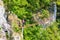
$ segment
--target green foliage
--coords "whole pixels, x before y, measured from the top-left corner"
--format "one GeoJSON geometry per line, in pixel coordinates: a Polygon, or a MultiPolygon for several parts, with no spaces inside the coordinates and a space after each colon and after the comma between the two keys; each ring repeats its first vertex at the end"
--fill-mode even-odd
{"type": "Polygon", "coordinates": [[[40,9],[40,5],[39,2],[41,1],[37,0],[27,0],[27,1],[34,12],[35,11],[38,9],[40,9]]]}
{"type": "Polygon", "coordinates": [[[45,0],[39,0],[43,3],[45,4],[43,5],[49,5],[51,1],[52,0],[47,0],[43,1],[45,0]]]}
{"type": "Polygon", "coordinates": [[[45,0],[40,0],[40,2],[41,8],[45,7],[46,8],[50,5],[51,1],[52,0],[47,0],[43,1],[45,0]]]}
{"type": "Polygon", "coordinates": [[[60,1],[55,2],[58,4],[56,5],[60,5],[60,1]]]}
{"type": "Polygon", "coordinates": [[[32,13],[33,12],[34,12],[39,9],[40,9],[42,4],[39,3],[43,3],[44,6],[45,4],[47,4],[45,5],[50,4],[50,0],[42,1],[44,0],[3,0],[6,6],[7,6],[7,10],[8,10],[14,13],[15,13],[21,20],[24,16],[29,17],[31,16],[32,17],[31,15],[29,16],[26,15],[27,13],[28,15],[32,13]]]}
{"type": "MultiPolygon", "coordinates": [[[[53,1],[53,0],[3,0],[5,4],[5,6],[7,6],[7,8],[6,9],[7,11],[10,11],[17,15],[20,19],[25,19],[26,20],[26,24],[31,24],[35,20],[32,20],[32,15],[33,15],[33,13],[35,13],[37,10],[42,9],[42,18],[46,18],[49,17],[49,11],[45,9],[50,5],[51,1],[53,1]],[[43,8],[43,9],[42,8],[43,8]]],[[[60,40],[60,30],[58,29],[58,24],[60,24],[60,21],[58,20],[58,24],[57,23],[54,23],[53,24],[45,29],[45,28],[43,29],[42,26],[33,26],[33,27],[29,27],[24,29],[24,40],[60,40]]],[[[14,23],[12,23],[12,27],[13,27],[13,29],[15,32],[20,32],[20,30],[19,27],[17,26],[17,24],[14,23]]],[[[60,2],[57,2],[58,5],[60,5],[60,2]]],[[[56,1],[54,0],[54,1],[56,1]]]]}
{"type": "Polygon", "coordinates": [[[41,11],[42,15],[42,18],[48,18],[49,16],[49,11],[47,10],[42,9],[42,13],[41,11]]]}
{"type": "Polygon", "coordinates": [[[50,26],[45,29],[46,28],[42,28],[42,26],[37,26],[29,27],[24,29],[24,40],[60,40],[60,32],[58,31],[59,29],[58,28],[58,24],[56,22],[54,23],[50,26]]]}
{"type": "Polygon", "coordinates": [[[29,27],[24,29],[24,40],[38,40],[40,37],[39,33],[40,35],[40,26],[32,26],[34,27],[29,27]]]}
{"type": "Polygon", "coordinates": [[[12,28],[14,32],[19,32],[20,34],[21,30],[18,25],[14,22],[12,24],[12,28]]]}

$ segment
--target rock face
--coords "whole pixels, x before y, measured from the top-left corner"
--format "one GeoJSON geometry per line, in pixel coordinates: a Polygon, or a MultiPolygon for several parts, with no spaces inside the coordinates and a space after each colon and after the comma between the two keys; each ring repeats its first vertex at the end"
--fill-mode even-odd
{"type": "Polygon", "coordinates": [[[7,40],[6,37],[6,33],[5,33],[7,30],[8,34],[10,34],[9,30],[10,32],[10,26],[7,22],[4,16],[5,12],[5,7],[4,9],[3,1],[0,0],[0,28],[2,28],[0,35],[1,33],[2,35],[1,34],[2,38],[1,36],[0,40],[7,40]]]}
{"type": "Polygon", "coordinates": [[[18,28],[16,29],[20,30],[22,26],[22,20],[21,20],[17,17],[18,16],[14,14],[10,14],[8,17],[8,21],[11,26],[12,32],[12,40],[22,40],[23,38],[22,34],[23,36],[22,31],[17,31],[17,33],[15,28],[18,28]]]}
{"type": "Polygon", "coordinates": [[[22,30],[19,29],[22,29],[22,24],[23,24],[21,19],[18,18],[17,15],[13,14],[10,14],[8,17],[8,21],[11,26],[12,30],[13,28],[13,33],[12,34],[13,40],[23,40],[23,34],[22,30]],[[15,30],[17,29],[14,29],[15,27],[19,30],[21,30],[16,32],[15,30]]]}
{"type": "Polygon", "coordinates": [[[18,16],[14,14],[10,14],[8,17],[9,24],[12,25],[12,23],[16,23],[18,27],[22,27],[22,20],[21,20],[17,17],[18,16]]]}
{"type": "Polygon", "coordinates": [[[0,29],[0,40],[8,40],[6,38],[6,34],[3,29],[0,29]]]}
{"type": "Polygon", "coordinates": [[[21,35],[18,33],[14,32],[12,36],[13,38],[13,40],[22,40],[22,35],[21,35]]]}
{"type": "MultiPolygon", "coordinates": [[[[11,28],[11,25],[8,24],[6,18],[4,17],[5,16],[5,9],[3,4],[3,1],[2,0],[0,0],[0,40],[22,40],[19,33],[14,33],[13,29],[11,28]],[[11,39],[11,36],[13,35],[13,39],[11,39]],[[13,33],[12,35],[10,34],[13,33]],[[14,34],[14,35],[13,34],[14,34]]],[[[15,20],[10,20],[11,22],[10,23],[15,20]]],[[[10,17],[10,18],[12,18],[10,17]]],[[[17,17],[17,16],[16,16],[17,17]]]]}

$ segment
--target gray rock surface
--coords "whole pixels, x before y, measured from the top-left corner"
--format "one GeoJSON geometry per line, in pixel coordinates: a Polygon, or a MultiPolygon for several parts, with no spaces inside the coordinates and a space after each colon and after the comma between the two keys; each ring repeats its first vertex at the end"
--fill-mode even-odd
{"type": "Polygon", "coordinates": [[[11,37],[11,32],[14,33],[12,34],[13,35],[13,39],[12,40],[21,40],[20,34],[18,33],[16,35],[13,31],[10,25],[7,22],[6,18],[4,16],[5,16],[5,8],[4,8],[3,1],[2,0],[0,0],[0,40],[11,40],[11,39],[6,37],[8,35],[8,37],[11,37]],[[14,34],[14,35],[13,34],[14,34]]]}

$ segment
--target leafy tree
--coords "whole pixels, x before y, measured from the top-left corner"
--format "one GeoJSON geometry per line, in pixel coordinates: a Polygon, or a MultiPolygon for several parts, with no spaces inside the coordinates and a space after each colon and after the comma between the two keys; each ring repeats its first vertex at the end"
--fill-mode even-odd
{"type": "MultiPolygon", "coordinates": [[[[6,6],[7,6],[7,10],[11,11],[17,15],[18,15],[19,18],[22,19],[24,14],[25,17],[27,13],[28,14],[32,14],[30,13],[34,12],[42,7],[41,4],[42,6],[41,2],[42,4],[43,2],[43,5],[48,5],[50,4],[50,0],[45,0],[47,1],[41,0],[3,0],[6,6]]],[[[28,17],[28,16],[27,15],[27,17],[28,17]]]]}
{"type": "Polygon", "coordinates": [[[55,22],[46,28],[42,28],[42,26],[35,26],[29,27],[24,29],[24,40],[60,40],[60,32],[58,31],[59,29],[58,28],[58,24],[55,22]]]}
{"type": "MultiPolygon", "coordinates": [[[[42,17],[45,18],[43,17],[48,17],[49,16],[49,12],[50,11],[46,10],[46,7],[50,6],[50,3],[55,0],[3,0],[5,4],[7,12],[8,11],[10,11],[17,15],[20,19],[25,19],[26,20],[26,24],[30,24],[35,20],[32,20],[32,17],[34,13],[38,10],[42,9],[42,17]]],[[[53,25],[46,27],[48,28],[42,28],[42,26],[37,25],[36,27],[36,25],[31,27],[31,26],[27,28],[24,28],[24,40],[60,40],[60,30],[58,28],[58,24],[56,23],[51,24],[53,25]]],[[[17,32],[21,31],[20,30],[17,26],[17,24],[13,23],[12,26],[13,24],[13,29],[17,32]]],[[[59,4],[60,2],[56,3],[59,4]]]]}

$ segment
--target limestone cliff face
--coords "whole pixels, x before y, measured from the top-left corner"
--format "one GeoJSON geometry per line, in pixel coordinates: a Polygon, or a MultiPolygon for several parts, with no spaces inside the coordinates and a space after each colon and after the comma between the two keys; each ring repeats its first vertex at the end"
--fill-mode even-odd
{"type": "Polygon", "coordinates": [[[4,16],[5,10],[3,3],[4,2],[0,0],[0,26],[1,30],[0,28],[0,35],[1,33],[0,37],[1,35],[0,40],[8,40],[6,38],[5,30],[6,31],[9,29],[7,28],[11,26],[8,26],[7,22],[4,16]],[[5,39],[3,39],[3,38],[4,38],[5,39]]]}
{"type": "Polygon", "coordinates": [[[16,25],[21,28],[22,26],[22,20],[17,17],[18,16],[14,14],[10,14],[8,17],[8,21],[11,26],[12,26],[12,23],[18,24],[16,25]]]}
{"type": "Polygon", "coordinates": [[[22,20],[21,20],[17,17],[18,16],[14,14],[10,14],[8,17],[8,21],[11,26],[11,28],[13,31],[12,35],[13,39],[14,40],[22,40],[23,35],[22,34],[22,30],[20,30],[22,26],[22,20]],[[17,29],[15,29],[16,27],[17,29]],[[18,29],[18,31],[16,30],[18,29]]]}
{"type": "MultiPolygon", "coordinates": [[[[12,26],[8,24],[6,18],[4,17],[5,16],[5,8],[4,8],[4,5],[2,0],[0,0],[0,33],[1,35],[0,35],[0,40],[21,40],[22,38],[21,38],[21,35],[19,33],[13,31],[12,26]],[[10,38],[13,37],[13,39],[10,38]],[[14,36],[13,34],[15,34],[14,36]],[[11,34],[12,33],[12,35],[11,34]],[[16,34],[18,34],[16,35],[16,34]],[[13,36],[12,35],[13,35],[13,36]],[[8,36],[8,37],[7,36],[8,36]],[[17,38],[16,38],[17,37],[17,38]]],[[[17,20],[15,19],[13,20],[11,19],[11,16],[9,20],[11,21],[10,24],[14,21],[15,22],[14,20],[17,20]],[[11,20],[10,19],[11,19],[11,20]]],[[[16,18],[17,16],[15,16],[16,18]]]]}

